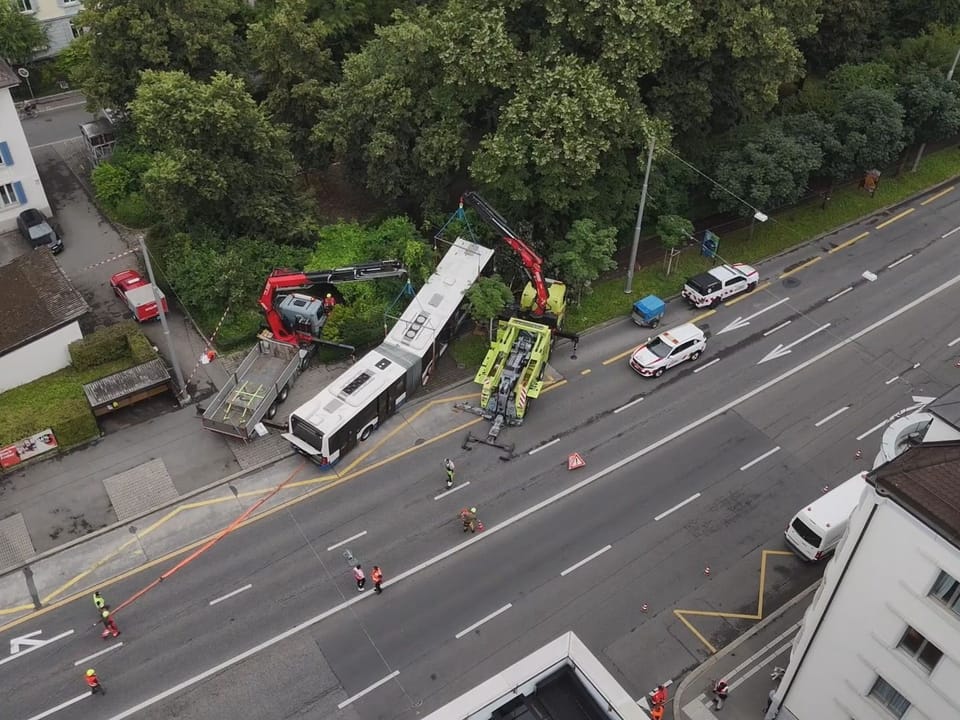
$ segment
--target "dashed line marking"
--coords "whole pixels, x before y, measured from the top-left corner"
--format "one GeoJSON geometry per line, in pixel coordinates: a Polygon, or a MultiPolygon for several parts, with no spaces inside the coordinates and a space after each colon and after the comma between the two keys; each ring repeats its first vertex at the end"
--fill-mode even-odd
{"type": "Polygon", "coordinates": [[[449,495],[462,489],[470,484],[470,480],[460,484],[455,485],[454,487],[439,494],[434,497],[434,500],[438,500],[443,498],[449,495]]]}
{"type": "Polygon", "coordinates": [[[878,430],[888,425],[889,420],[884,420],[858,436],[856,438],[857,441],[860,441],[867,437],[878,430]]]}
{"type": "Polygon", "coordinates": [[[375,689],[391,680],[399,675],[399,671],[397,669],[385,677],[344,701],[338,704],[338,709],[342,709],[346,707],[375,689]]]}
{"type": "Polygon", "coordinates": [[[827,301],[828,303],[833,301],[853,290],[852,285],[843,290],[828,298],[827,301]]]}
{"type": "Polygon", "coordinates": [[[751,467],[761,462],[767,458],[771,456],[780,450],[780,446],[777,446],[763,454],[741,467],[739,471],[745,471],[751,467]]]}
{"type": "Polygon", "coordinates": [[[815,423],[814,427],[820,427],[848,410],[851,406],[847,405],[837,410],[815,423]]]}
{"type": "Polygon", "coordinates": [[[253,587],[251,583],[244,586],[228,593],[222,596],[209,601],[209,605],[212,606],[237,595],[253,587]]]}
{"type": "Polygon", "coordinates": [[[712,309],[700,314],[696,316],[689,321],[691,324],[695,324],[708,317],[716,313],[716,309],[712,309]]]}
{"type": "Polygon", "coordinates": [[[941,239],[944,239],[957,232],[960,231],[960,225],[941,236],[941,239]]]}
{"type": "Polygon", "coordinates": [[[589,368],[582,370],[580,373],[581,376],[586,375],[591,373],[593,371],[589,368]]]}
{"type": "Polygon", "coordinates": [[[560,574],[562,578],[579,568],[596,558],[608,551],[613,547],[608,544],[603,548],[595,552],[571,566],[564,570],[560,574]]]}
{"type": "Polygon", "coordinates": [[[706,369],[712,365],[720,361],[720,358],[715,358],[707,363],[702,365],[694,370],[694,373],[698,373],[701,371],[706,369]]]}
{"type": "Polygon", "coordinates": [[[957,344],[960,343],[960,337],[957,338],[948,343],[948,347],[952,347],[957,344]]]}
{"type": "Polygon", "coordinates": [[[827,251],[829,255],[841,250],[857,242],[862,239],[867,237],[870,233],[868,232],[864,232],[859,235],[836,246],[827,251]]]}
{"type": "Polygon", "coordinates": [[[365,530],[359,533],[328,547],[327,550],[328,552],[336,549],[350,542],[366,535],[367,531],[365,530]]]}
{"type": "Polygon", "coordinates": [[[791,324],[792,320],[788,320],[763,333],[763,336],[766,337],[791,324]]]}
{"type": "Polygon", "coordinates": [[[778,277],[779,280],[792,275],[803,270],[820,261],[823,257],[816,257],[792,269],[782,273],[778,277]]]}
{"type": "Polygon", "coordinates": [[[760,285],[753,290],[736,298],[735,298],[724,303],[724,307],[728,307],[748,298],[757,293],[768,288],[771,284],[770,280],[760,285]]]}
{"type": "Polygon", "coordinates": [[[908,208],[908,209],[877,225],[876,228],[881,229],[907,216],[915,211],[915,208],[908,208]]]}
{"type": "Polygon", "coordinates": [[[674,506],[654,517],[654,521],[658,521],[666,517],[690,503],[698,499],[702,493],[698,492],[674,506]]]}
{"type": "Polygon", "coordinates": [[[899,375],[898,375],[891,378],[885,382],[885,385],[889,385],[897,381],[900,377],[899,375]]]}
{"type": "Polygon", "coordinates": [[[83,700],[93,697],[92,693],[88,692],[61,703],[54,707],[46,710],[27,719],[29,720],[41,720],[54,714],[65,708],[83,700]]]}
{"type": "Polygon", "coordinates": [[[455,639],[460,639],[474,630],[508,610],[513,606],[509,603],[461,631],[455,635],[455,639]]]}
{"type": "Polygon", "coordinates": [[[614,414],[618,414],[623,411],[641,402],[645,397],[640,397],[614,410],[614,414]]]}
{"type": "Polygon", "coordinates": [[[936,200],[954,190],[954,185],[945,189],[925,200],[921,202],[921,205],[926,205],[936,200]]]}
{"type": "Polygon", "coordinates": [[[891,269],[913,257],[913,253],[911,253],[895,261],[887,266],[887,269],[891,269]]]}
{"type": "Polygon", "coordinates": [[[80,659],[73,663],[74,667],[76,667],[85,664],[94,659],[110,652],[123,646],[123,642],[120,641],[102,650],[80,659]]]}
{"type": "Polygon", "coordinates": [[[560,440],[560,438],[554,438],[554,439],[535,448],[530,450],[527,455],[532,455],[537,453],[553,445],[557,444],[560,440]]]}

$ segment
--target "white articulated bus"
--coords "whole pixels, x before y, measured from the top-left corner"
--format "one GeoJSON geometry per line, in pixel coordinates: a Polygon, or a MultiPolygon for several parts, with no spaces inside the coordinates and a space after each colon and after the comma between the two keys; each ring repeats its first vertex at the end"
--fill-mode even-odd
{"type": "Polygon", "coordinates": [[[360,442],[364,440],[414,392],[428,382],[435,365],[465,317],[464,296],[493,254],[492,250],[458,237],[449,249],[433,274],[411,302],[380,346],[365,355],[313,398],[290,414],[288,432],[282,436],[299,452],[324,467],[335,463],[360,442]]]}

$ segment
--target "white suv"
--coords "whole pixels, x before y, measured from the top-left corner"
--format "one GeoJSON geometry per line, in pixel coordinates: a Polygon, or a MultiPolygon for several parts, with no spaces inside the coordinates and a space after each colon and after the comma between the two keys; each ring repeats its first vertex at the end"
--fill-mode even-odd
{"type": "Polygon", "coordinates": [[[696,361],[705,349],[706,336],[701,329],[690,323],[686,323],[663,333],[637,348],[632,355],[629,362],[630,366],[641,375],[647,377],[660,377],[665,370],[687,360],[696,361]]]}
{"type": "Polygon", "coordinates": [[[759,277],[756,269],[749,265],[741,263],[737,263],[730,265],[720,265],[687,280],[681,294],[692,306],[697,308],[710,307],[716,307],[720,302],[740,293],[750,291],[757,287],[759,277]]]}

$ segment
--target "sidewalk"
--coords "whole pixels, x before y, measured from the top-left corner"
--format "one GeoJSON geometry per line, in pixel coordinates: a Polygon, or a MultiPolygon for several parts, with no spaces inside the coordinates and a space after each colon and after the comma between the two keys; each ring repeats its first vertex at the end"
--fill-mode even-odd
{"type": "Polygon", "coordinates": [[[763,621],[715,654],[695,669],[682,681],[672,701],[673,717],[677,720],[763,720],[770,691],[776,687],[776,681],[771,678],[775,668],[785,668],[789,662],[791,645],[814,593],[819,585],[819,581],[789,601],[763,621]],[[729,684],[729,695],[721,710],[714,710],[710,693],[713,684],[721,678],[729,684]]]}

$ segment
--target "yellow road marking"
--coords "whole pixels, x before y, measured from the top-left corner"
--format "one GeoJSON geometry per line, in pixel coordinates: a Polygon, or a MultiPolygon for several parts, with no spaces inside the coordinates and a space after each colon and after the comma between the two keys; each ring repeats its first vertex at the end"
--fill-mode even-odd
{"type": "Polygon", "coordinates": [[[748,298],[757,293],[765,289],[771,285],[771,281],[767,281],[754,289],[754,290],[726,302],[723,306],[728,307],[748,298]]]}
{"type": "Polygon", "coordinates": [[[560,387],[568,383],[567,379],[563,379],[551,383],[545,386],[541,391],[541,395],[547,392],[551,391],[560,387]]]}
{"type": "Polygon", "coordinates": [[[712,309],[698,315],[689,321],[691,324],[695,324],[708,317],[716,313],[716,309],[712,309]]]}
{"type": "Polygon", "coordinates": [[[589,368],[585,369],[580,372],[580,375],[586,375],[591,373],[593,371],[589,368]]]}
{"type": "Polygon", "coordinates": [[[807,268],[813,264],[820,261],[823,257],[816,257],[788,271],[782,273],[777,277],[780,279],[787,277],[807,268]]]}
{"type": "Polygon", "coordinates": [[[881,229],[888,225],[893,223],[914,212],[916,208],[908,208],[908,209],[891,218],[876,226],[877,229],[881,229]]]}
{"type": "Polygon", "coordinates": [[[763,550],[761,554],[761,562],[757,604],[757,612],[753,614],[722,612],[718,611],[686,610],[675,609],[673,613],[704,645],[712,655],[718,651],[697,629],[686,617],[691,616],[749,620],[759,621],[763,618],[764,602],[765,580],[767,569],[767,561],[769,556],[791,556],[793,552],[782,550],[763,550]]]}
{"type": "Polygon", "coordinates": [[[868,231],[860,234],[853,238],[843,242],[835,247],[828,250],[828,254],[832,254],[841,250],[851,245],[868,236],[870,234],[868,231]]]}
{"type": "Polygon", "coordinates": [[[954,190],[954,185],[945,189],[925,200],[920,203],[924,206],[936,200],[954,190]]]}

